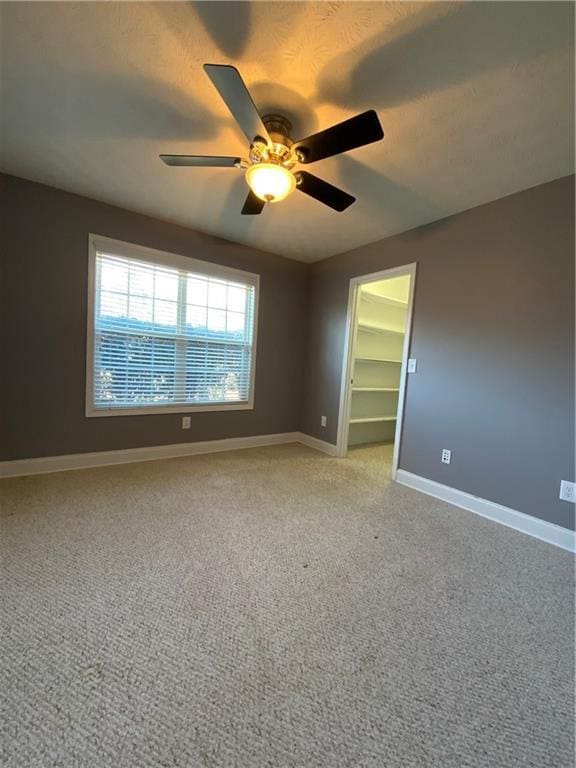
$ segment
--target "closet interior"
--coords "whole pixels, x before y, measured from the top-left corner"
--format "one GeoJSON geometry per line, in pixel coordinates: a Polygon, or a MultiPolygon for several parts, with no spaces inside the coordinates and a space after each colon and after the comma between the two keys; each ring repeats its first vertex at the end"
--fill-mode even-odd
{"type": "Polygon", "coordinates": [[[410,282],[410,276],[406,275],[361,285],[358,296],[353,361],[353,372],[348,445],[394,442],[395,435],[403,351],[407,322],[410,282]]]}

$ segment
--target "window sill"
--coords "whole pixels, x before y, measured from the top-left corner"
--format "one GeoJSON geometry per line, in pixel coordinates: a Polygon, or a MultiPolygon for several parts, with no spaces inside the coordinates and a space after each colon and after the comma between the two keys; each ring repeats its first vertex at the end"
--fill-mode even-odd
{"type": "Polygon", "coordinates": [[[218,403],[202,405],[186,405],[186,404],[166,406],[159,406],[132,408],[111,408],[107,409],[103,408],[87,407],[85,414],[86,418],[103,417],[131,416],[185,414],[192,413],[226,411],[249,410],[254,410],[253,402],[218,403]]]}

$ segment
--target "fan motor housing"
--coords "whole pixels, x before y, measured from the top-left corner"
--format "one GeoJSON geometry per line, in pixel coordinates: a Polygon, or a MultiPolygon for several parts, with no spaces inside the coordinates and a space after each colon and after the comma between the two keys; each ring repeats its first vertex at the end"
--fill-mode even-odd
{"type": "Polygon", "coordinates": [[[297,162],[297,158],[292,150],[293,141],[290,137],[292,126],[291,122],[284,116],[276,114],[262,116],[262,120],[268,132],[272,143],[271,147],[257,138],[251,145],[249,156],[251,164],[265,162],[275,163],[290,168],[297,162]]]}
{"type": "Polygon", "coordinates": [[[270,135],[270,136],[275,143],[283,143],[287,146],[291,146],[293,142],[290,138],[290,134],[292,130],[292,123],[284,116],[277,114],[271,114],[263,116],[262,120],[270,135]]]}

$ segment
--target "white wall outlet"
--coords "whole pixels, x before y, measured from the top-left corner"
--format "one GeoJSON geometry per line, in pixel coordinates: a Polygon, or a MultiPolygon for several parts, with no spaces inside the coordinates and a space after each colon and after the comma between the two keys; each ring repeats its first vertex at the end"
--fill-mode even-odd
{"type": "Polygon", "coordinates": [[[442,452],[441,459],[442,463],[449,464],[451,463],[451,450],[447,449],[443,449],[442,452]]]}
{"type": "Polygon", "coordinates": [[[574,482],[562,480],[560,487],[560,492],[559,496],[561,500],[567,501],[572,503],[576,503],[576,485],[574,482]]]}
{"type": "Polygon", "coordinates": [[[182,429],[190,429],[191,425],[191,417],[189,416],[183,416],[182,419],[182,429]]]}
{"type": "Polygon", "coordinates": [[[417,359],[413,358],[409,358],[408,360],[408,364],[407,369],[408,373],[415,373],[417,370],[417,359]]]}
{"type": "Polygon", "coordinates": [[[324,415],[322,415],[321,418],[321,427],[326,427],[327,425],[327,417],[324,415]]]}

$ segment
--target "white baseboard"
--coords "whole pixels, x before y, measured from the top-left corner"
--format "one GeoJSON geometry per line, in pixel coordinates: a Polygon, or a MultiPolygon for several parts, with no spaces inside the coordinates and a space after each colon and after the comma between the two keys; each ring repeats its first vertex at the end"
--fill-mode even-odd
{"type": "Polygon", "coordinates": [[[507,526],[541,540],[572,552],[576,551],[576,540],[574,532],[565,528],[504,506],[433,481],[400,469],[398,469],[395,480],[399,483],[451,504],[507,526]]]}
{"type": "Polygon", "coordinates": [[[300,443],[333,456],[336,452],[336,446],[300,432],[281,433],[186,443],[97,452],[72,454],[8,461],[0,462],[0,478],[14,477],[88,468],[149,461],[267,446],[290,443],[300,443]]]}
{"type": "Polygon", "coordinates": [[[298,433],[298,437],[297,440],[302,444],[332,456],[336,456],[337,452],[337,446],[304,433],[298,433]]]}
{"type": "Polygon", "coordinates": [[[156,460],[266,446],[279,444],[300,442],[300,432],[274,434],[185,443],[98,452],[73,454],[0,462],[0,478],[13,477],[120,464],[156,460]]]}

